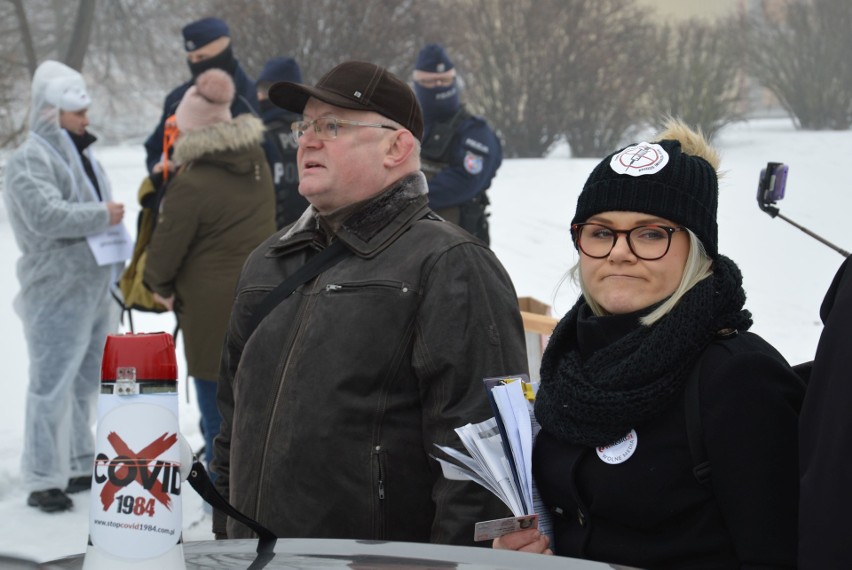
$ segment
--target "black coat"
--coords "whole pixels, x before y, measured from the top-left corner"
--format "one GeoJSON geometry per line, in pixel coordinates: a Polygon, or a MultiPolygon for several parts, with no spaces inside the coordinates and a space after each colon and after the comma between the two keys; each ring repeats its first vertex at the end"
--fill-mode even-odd
{"type": "MultiPolygon", "coordinates": [[[[303,285],[271,311],[247,339],[250,317],[268,292],[304,264],[328,236],[320,230],[312,207],[293,225],[268,239],[248,259],[240,277],[224,349],[218,403],[223,420],[215,451],[216,486],[238,510],[260,522],[278,536],[472,544],[475,522],[509,515],[498,499],[474,483],[446,480],[433,458],[434,444],[461,446],[454,429],[467,423],[483,421],[492,415],[481,379],[527,370],[523,327],[514,288],[507,273],[489,249],[457,227],[428,214],[425,177],[414,172],[352,213],[334,235],[354,253],[303,285]]],[[[249,529],[214,512],[214,531],[235,538],[250,538],[249,529]]]]}
{"type": "Polygon", "coordinates": [[[564,443],[544,431],[539,434],[534,453],[534,475],[545,503],[554,510],[555,550],[558,554],[649,568],[795,568],[796,556],[797,463],[796,422],[804,386],[779,354],[759,336],[745,332],[732,339],[711,344],[701,361],[700,398],[705,447],[712,467],[711,487],[702,486],[692,474],[693,460],[688,446],[684,396],[678,397],[658,418],[636,428],[635,452],[626,461],[610,465],[598,457],[596,448],[564,443]]]}
{"type": "Polygon", "coordinates": [[[852,380],[850,373],[852,354],[850,350],[850,326],[852,322],[852,271],[847,270],[850,263],[849,259],[841,265],[825,297],[820,313],[825,326],[820,338],[800,419],[800,469],[801,473],[800,538],[799,564],[801,569],[840,569],[852,568],[852,550],[849,545],[852,534],[852,465],[850,454],[852,447],[852,380]]]}

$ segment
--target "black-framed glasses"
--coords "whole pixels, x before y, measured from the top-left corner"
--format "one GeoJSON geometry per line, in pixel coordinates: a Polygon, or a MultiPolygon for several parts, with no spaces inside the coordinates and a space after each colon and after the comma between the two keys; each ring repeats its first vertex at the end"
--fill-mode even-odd
{"type": "Polygon", "coordinates": [[[629,249],[637,258],[650,261],[659,259],[665,256],[670,248],[672,236],[675,232],[685,231],[685,227],[674,227],[653,224],[638,226],[628,230],[619,230],[597,223],[580,223],[571,225],[572,238],[582,253],[592,258],[599,259],[607,257],[615,246],[619,234],[625,234],[629,249]]]}
{"type": "Polygon", "coordinates": [[[302,120],[291,123],[291,128],[292,136],[298,145],[302,136],[312,127],[319,140],[333,140],[337,138],[341,125],[382,128],[393,130],[398,130],[398,127],[376,123],[370,123],[350,120],[329,116],[325,116],[309,121],[302,120]]]}

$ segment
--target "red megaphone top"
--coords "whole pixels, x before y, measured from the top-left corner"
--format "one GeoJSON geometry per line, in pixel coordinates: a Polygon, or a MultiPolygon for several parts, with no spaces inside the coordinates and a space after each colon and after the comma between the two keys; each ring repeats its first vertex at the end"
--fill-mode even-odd
{"type": "Polygon", "coordinates": [[[101,367],[101,382],[113,382],[117,380],[117,372],[119,368],[135,368],[136,381],[176,381],[177,375],[177,369],[174,340],[171,334],[163,332],[155,333],[141,333],[111,334],[107,336],[101,367]]]}

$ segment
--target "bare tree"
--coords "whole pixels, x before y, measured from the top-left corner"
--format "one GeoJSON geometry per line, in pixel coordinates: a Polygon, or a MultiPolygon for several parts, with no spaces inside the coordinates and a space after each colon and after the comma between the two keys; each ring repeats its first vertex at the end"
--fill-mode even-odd
{"type": "Polygon", "coordinates": [[[542,157],[560,138],[569,141],[574,156],[595,156],[614,145],[630,127],[646,119],[647,113],[642,92],[646,83],[647,69],[640,60],[641,50],[649,44],[652,28],[646,16],[635,4],[614,0],[471,0],[464,2],[447,0],[438,3],[445,28],[459,50],[457,64],[466,82],[466,98],[472,109],[481,113],[498,128],[504,138],[504,152],[507,157],[542,157]]]}
{"type": "Polygon", "coordinates": [[[142,138],[151,132],[160,116],[164,97],[169,91],[190,78],[180,29],[189,22],[208,14],[206,2],[181,3],[161,0],[110,0],[100,4],[93,27],[86,62],[86,76],[95,101],[91,114],[100,134],[111,140],[142,138]]]}
{"type": "Polygon", "coordinates": [[[408,64],[417,43],[412,31],[421,4],[430,4],[429,0],[419,3],[412,0],[364,0],[342,3],[337,0],[258,0],[248,3],[236,3],[229,0],[212,0],[212,13],[226,20],[231,30],[236,55],[249,73],[256,76],[269,58],[277,56],[291,56],[297,58],[306,81],[313,83],[335,65],[343,61],[355,59],[375,62],[399,74],[408,64]]]}
{"type": "Polygon", "coordinates": [[[448,46],[464,83],[463,99],[472,111],[483,115],[502,134],[505,157],[542,156],[561,134],[562,101],[565,87],[561,82],[560,61],[566,48],[564,29],[568,21],[572,3],[560,0],[475,0],[463,3],[446,0],[439,5],[446,35],[454,39],[448,46]]]}
{"type": "Polygon", "coordinates": [[[566,58],[559,74],[565,94],[563,131],[574,157],[596,157],[605,155],[621,143],[631,129],[646,122],[651,114],[648,98],[648,90],[654,67],[655,53],[655,29],[646,12],[635,3],[626,4],[617,0],[599,0],[595,2],[577,2],[577,10],[573,12],[566,58]]]}
{"type": "Polygon", "coordinates": [[[729,20],[720,20],[715,22],[693,19],[681,23],[662,26],[659,31],[659,46],[654,58],[654,64],[650,85],[653,102],[660,115],[669,115],[681,118],[689,125],[700,128],[711,140],[724,125],[743,118],[740,109],[742,84],[741,61],[742,48],[738,33],[732,33],[737,27],[729,20]]]}
{"type": "Polygon", "coordinates": [[[750,73],[775,95],[799,129],[848,129],[852,123],[852,59],[850,55],[852,51],[852,4],[846,0],[785,0],[779,9],[767,11],[765,7],[747,18],[745,31],[749,40],[747,63],[750,73]]]}
{"type": "Polygon", "coordinates": [[[77,70],[82,70],[85,57],[89,42],[94,16],[96,4],[96,0],[80,0],[74,24],[63,59],[64,63],[77,70]]]}
{"type": "Polygon", "coordinates": [[[23,0],[10,0],[14,7],[14,20],[18,25],[20,33],[20,43],[24,52],[26,66],[31,77],[37,66],[37,62],[32,35],[24,6],[23,0]]]}
{"type": "Polygon", "coordinates": [[[39,58],[51,58],[62,62],[77,70],[81,70],[89,43],[89,39],[96,11],[96,0],[80,0],[74,3],[45,0],[31,0],[25,3],[21,0],[7,0],[14,8],[14,23],[9,35],[2,38],[4,52],[13,57],[17,66],[27,69],[31,77],[37,67],[39,58]],[[74,24],[70,27],[66,24],[70,21],[74,24]]]}

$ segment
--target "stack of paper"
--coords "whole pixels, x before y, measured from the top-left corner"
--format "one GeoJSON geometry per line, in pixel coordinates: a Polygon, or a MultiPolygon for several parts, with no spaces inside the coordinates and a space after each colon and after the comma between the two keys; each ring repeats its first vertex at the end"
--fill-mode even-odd
{"type": "Polygon", "coordinates": [[[450,447],[436,445],[448,458],[434,457],[440,462],[445,478],[459,480],[471,480],[488,489],[503,501],[516,517],[539,514],[538,527],[542,533],[551,534],[551,515],[539,497],[532,476],[531,464],[533,441],[540,427],[534,417],[533,403],[538,384],[530,384],[526,376],[503,378],[491,378],[484,380],[495,417],[477,424],[469,424],[455,429],[469,456],[450,447]]]}

